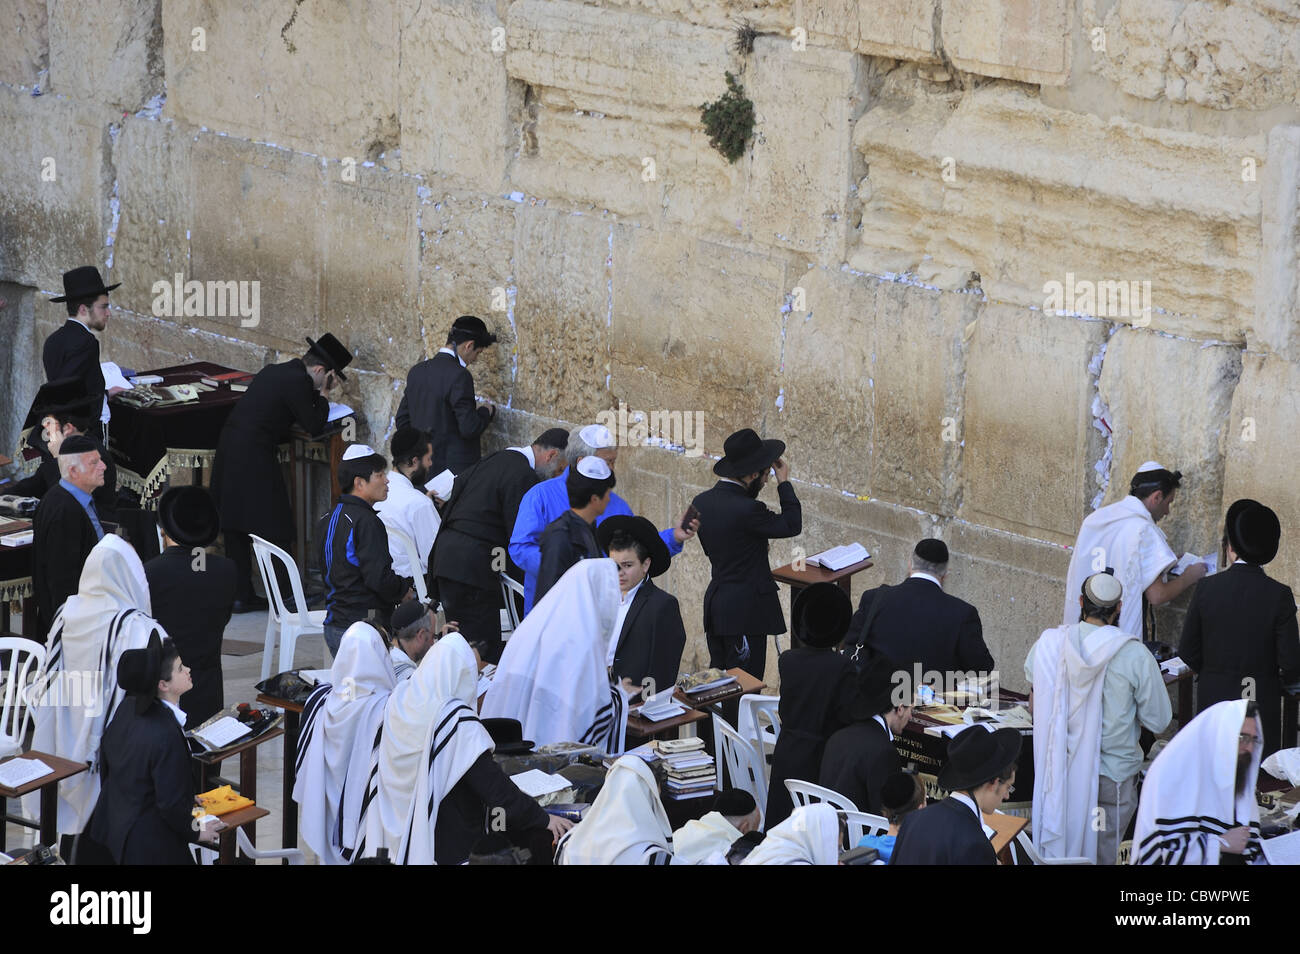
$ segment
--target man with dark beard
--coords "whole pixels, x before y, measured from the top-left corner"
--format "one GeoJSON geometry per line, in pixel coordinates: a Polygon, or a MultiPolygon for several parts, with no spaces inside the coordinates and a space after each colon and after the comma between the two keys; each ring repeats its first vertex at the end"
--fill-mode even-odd
{"type": "Polygon", "coordinates": [[[704,597],[704,625],[711,667],[724,669],[740,667],[757,678],[763,679],[768,634],[778,635],[787,631],[768,557],[769,539],[798,536],[802,529],[801,506],[789,480],[789,465],[781,457],[786,445],[780,440],[763,440],[748,427],[729,436],[724,443],[724,456],[712,468],[719,478],[714,487],[698,495],[691,504],[699,513],[699,539],[712,567],[712,576],[704,597]],[[768,481],[770,468],[776,474],[781,511],[777,514],[755,499],[768,481]]]}
{"type": "Polygon", "coordinates": [[[415,428],[405,427],[397,429],[390,442],[392,469],[389,474],[389,490],[387,498],[376,503],[374,508],[389,531],[389,548],[394,570],[399,576],[424,577],[428,568],[428,558],[440,525],[440,520],[432,499],[424,489],[432,456],[432,444],[428,434],[415,428]],[[391,530],[398,530],[413,542],[419,558],[419,566],[411,566],[404,545],[391,530]]]}

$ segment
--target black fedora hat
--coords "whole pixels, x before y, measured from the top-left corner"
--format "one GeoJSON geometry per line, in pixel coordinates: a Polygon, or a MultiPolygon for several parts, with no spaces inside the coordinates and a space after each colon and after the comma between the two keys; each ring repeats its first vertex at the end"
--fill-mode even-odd
{"type": "Polygon", "coordinates": [[[785,443],[776,439],[762,440],[752,428],[745,428],[730,435],[724,442],[724,456],[713,467],[714,473],[721,477],[738,478],[757,472],[761,472],[779,458],[785,450],[785,443]]]}
{"type": "Polygon", "coordinates": [[[70,377],[48,382],[39,388],[23,425],[24,430],[38,425],[45,416],[68,414],[80,416],[90,416],[98,409],[99,399],[87,396],[83,378],[70,377]]]}
{"type": "Polygon", "coordinates": [[[92,297],[107,293],[119,287],[121,283],[105,285],[98,269],[94,266],[82,266],[63,273],[62,280],[64,294],[50,299],[53,304],[79,298],[92,297]]]}
{"type": "Polygon", "coordinates": [[[210,494],[206,489],[196,486],[181,486],[170,488],[161,496],[158,506],[158,518],[163,530],[169,538],[184,547],[207,547],[216,539],[220,528],[219,512],[210,494]]]}
{"type": "Polygon", "coordinates": [[[146,648],[123,651],[118,663],[117,672],[118,686],[129,695],[135,696],[136,713],[144,713],[157,698],[156,688],[162,655],[162,644],[157,630],[153,629],[150,634],[146,648]]]}
{"type": "Polygon", "coordinates": [[[813,584],[801,590],[794,599],[791,611],[791,629],[794,635],[807,645],[817,648],[830,648],[838,644],[844,637],[852,618],[853,610],[851,601],[843,589],[833,583],[824,582],[813,584]]]}
{"type": "Polygon", "coordinates": [[[1022,745],[1022,737],[1016,729],[1004,728],[990,732],[981,725],[974,725],[952,738],[948,745],[947,760],[937,778],[939,786],[949,791],[971,790],[997,777],[998,773],[1017,761],[1022,745]]]}
{"type": "Polygon", "coordinates": [[[1225,521],[1225,533],[1235,552],[1246,563],[1258,565],[1268,564],[1276,555],[1280,542],[1281,528],[1279,520],[1272,509],[1252,499],[1239,499],[1230,506],[1225,521]]]}
{"type": "Polygon", "coordinates": [[[518,720],[506,718],[485,718],[480,721],[493,740],[495,755],[522,755],[531,753],[535,742],[522,739],[522,725],[518,720]]]}
{"type": "Polygon", "coordinates": [[[353,360],[353,354],[331,333],[327,332],[316,341],[307,336],[306,340],[309,345],[309,351],[324,360],[328,369],[334,371],[342,381],[347,379],[343,369],[353,360]]]}
{"type": "Polygon", "coordinates": [[[494,333],[490,332],[481,318],[473,315],[462,315],[454,321],[451,331],[457,341],[472,340],[481,348],[495,343],[499,340],[494,333]]]}
{"type": "Polygon", "coordinates": [[[616,532],[624,532],[642,544],[648,552],[650,560],[649,577],[658,577],[670,567],[671,556],[666,545],[653,524],[645,517],[629,515],[616,515],[603,520],[597,527],[596,536],[601,549],[608,553],[610,542],[616,532]]]}

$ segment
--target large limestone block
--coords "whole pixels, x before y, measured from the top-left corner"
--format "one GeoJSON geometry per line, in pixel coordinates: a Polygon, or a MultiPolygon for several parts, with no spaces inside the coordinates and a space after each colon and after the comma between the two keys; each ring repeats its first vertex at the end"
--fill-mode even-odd
{"type": "Polygon", "coordinates": [[[449,184],[492,192],[499,191],[514,142],[508,79],[505,66],[506,31],[493,2],[426,2],[402,0],[400,68],[402,159],[404,169],[424,174],[437,172],[447,176],[449,184]]]}
{"type": "Polygon", "coordinates": [[[1283,528],[1279,554],[1267,567],[1268,574],[1300,592],[1300,487],[1295,476],[1295,434],[1300,431],[1300,366],[1271,356],[1246,353],[1242,359],[1242,376],[1233,396],[1231,416],[1225,431],[1225,467],[1223,495],[1217,518],[1220,529],[1226,509],[1234,500],[1245,497],[1256,499],[1275,510],[1283,528]]]}
{"type": "Polygon", "coordinates": [[[821,45],[842,46],[863,54],[924,63],[938,63],[940,59],[936,50],[934,24],[937,0],[807,0],[802,6],[806,22],[802,24],[808,29],[810,40],[821,45]]]}
{"type": "Polygon", "coordinates": [[[989,303],[985,306],[970,332],[965,391],[962,518],[970,522],[1064,544],[1072,544],[1092,493],[1092,462],[1101,457],[1100,437],[1091,422],[1092,381],[1088,367],[1105,337],[1105,323],[1047,316],[1037,312],[989,303]]]}
{"type": "MultiPolygon", "coordinates": [[[[108,114],[52,96],[33,97],[19,90],[0,87],[0,166],[5,172],[0,178],[0,274],[8,280],[46,290],[62,290],[61,273],[77,264],[104,265],[112,176],[109,154],[108,114]]],[[[37,318],[47,306],[37,303],[37,318]]],[[[65,313],[62,305],[47,307],[65,313]]]]}
{"type": "Polygon", "coordinates": [[[1212,108],[1263,110],[1280,105],[1293,107],[1300,92],[1300,20],[1295,5],[1284,0],[1245,0],[1229,4],[1208,0],[1183,3],[1176,0],[1117,0],[1101,18],[1090,4],[1081,4],[1083,26],[1090,36],[1100,27],[1106,50],[1091,53],[1092,71],[1116,83],[1123,92],[1145,99],[1165,99],[1177,103],[1191,103],[1212,108]]]}
{"type": "Polygon", "coordinates": [[[1170,514],[1160,523],[1175,551],[1191,550],[1203,554],[1213,551],[1221,531],[1222,516],[1219,512],[1222,489],[1225,444],[1232,436],[1225,428],[1241,370],[1241,352],[1234,347],[1170,338],[1132,329],[1121,329],[1109,340],[1099,380],[1099,393],[1109,410],[1107,421],[1114,435],[1107,504],[1126,495],[1131,477],[1145,461],[1154,459],[1185,474],[1170,514]]]}
{"type": "Polygon", "coordinates": [[[1028,83],[1059,86],[1067,84],[1070,69],[1071,23],[1071,3],[1066,0],[944,0],[942,7],[942,43],[953,65],[961,70],[1028,83]]]}
{"type": "Polygon", "coordinates": [[[1248,316],[1247,339],[1251,349],[1265,348],[1293,360],[1300,359],[1300,343],[1295,334],[1295,316],[1300,310],[1300,125],[1276,126],[1269,132],[1266,161],[1260,171],[1262,252],[1256,274],[1254,315],[1248,316]]]}
{"type": "Polygon", "coordinates": [[[773,431],[780,426],[776,403],[781,346],[781,306],[786,284],[784,264],[770,256],[679,235],[621,226],[614,233],[611,390],[616,398],[637,409],[704,413],[706,425],[705,452],[719,454],[724,438],[742,427],[773,431]]]}
{"type": "Polygon", "coordinates": [[[33,288],[8,282],[0,282],[0,297],[5,303],[0,309],[0,328],[4,329],[7,346],[0,350],[0,380],[4,380],[8,398],[0,407],[0,451],[18,463],[16,471],[26,470],[20,453],[15,452],[19,445],[19,438],[29,406],[27,396],[36,394],[45,377],[40,357],[43,340],[37,337],[35,315],[36,293],[33,288]]]}
{"type": "Polygon", "coordinates": [[[329,3],[263,4],[211,4],[203,0],[178,0],[163,4],[164,57],[167,90],[166,115],[238,136],[337,158],[373,159],[399,144],[398,64],[401,56],[397,0],[345,0],[329,3]],[[205,49],[195,50],[200,38],[205,49]]]}
{"type": "Polygon", "coordinates": [[[301,355],[305,347],[277,359],[272,349],[226,334],[221,334],[192,327],[189,319],[160,319],[130,312],[114,312],[106,333],[101,338],[101,356],[124,367],[140,370],[154,369],[201,361],[211,362],[238,369],[256,372],[272,360],[282,360],[301,355]]]}
{"type": "Polygon", "coordinates": [[[134,111],[164,91],[163,68],[162,0],[99,0],[90,4],[79,0],[51,0],[49,5],[50,83],[52,91],[73,99],[134,111]]]}
{"type": "Polygon", "coordinates": [[[1260,252],[1260,189],[1241,178],[1241,156],[1263,156],[1263,137],[1216,138],[1053,109],[1015,89],[985,87],[955,98],[898,91],[864,114],[855,127],[855,144],[871,170],[859,187],[863,202],[862,245],[849,259],[853,267],[872,272],[914,272],[923,280],[947,288],[963,288],[975,273],[990,299],[1047,308],[1051,290],[1061,290],[1058,308],[1188,336],[1242,341],[1244,317],[1254,302],[1255,273],[1260,252]]]}
{"type": "Polygon", "coordinates": [[[292,353],[305,348],[304,336],[317,336],[322,305],[324,210],[324,170],[320,162],[285,150],[214,135],[201,135],[193,147],[193,222],[189,279],[204,281],[259,281],[259,325],[243,327],[241,317],[212,315],[186,319],[198,327],[287,348],[292,353]]]}
{"type": "Polygon", "coordinates": [[[0,45],[0,82],[29,87],[39,83],[43,72],[49,64],[49,37],[47,0],[12,0],[5,6],[6,22],[5,40],[0,45]]]}

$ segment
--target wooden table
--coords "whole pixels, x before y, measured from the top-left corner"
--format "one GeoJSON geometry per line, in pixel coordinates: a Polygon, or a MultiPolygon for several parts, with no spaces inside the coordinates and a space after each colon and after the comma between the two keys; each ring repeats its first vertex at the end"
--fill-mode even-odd
{"type": "Polygon", "coordinates": [[[771,570],[772,577],[778,582],[791,586],[792,597],[805,588],[819,582],[831,582],[841,587],[848,596],[852,599],[851,578],[854,574],[873,566],[873,561],[869,558],[834,572],[821,567],[807,565],[801,570],[796,570],[792,563],[771,570]]]}
{"type": "MultiPolygon", "coordinates": [[[[238,863],[236,833],[240,827],[248,827],[249,842],[253,841],[256,821],[270,814],[267,809],[252,805],[218,817],[227,827],[218,833],[219,841],[219,854],[218,865],[232,865],[238,863]]],[[[246,859],[244,863],[253,864],[252,859],[246,859]]]]}
{"type": "Polygon", "coordinates": [[[680,730],[709,718],[709,714],[694,708],[687,708],[685,712],[671,718],[655,722],[641,717],[633,713],[628,715],[627,732],[630,741],[635,741],[637,745],[647,740],[670,737],[673,730],[677,730],[677,736],[682,737],[688,734],[680,730]]]}
{"type": "Polygon", "coordinates": [[[1190,668],[1185,670],[1180,674],[1175,676],[1161,670],[1163,682],[1166,687],[1176,683],[1178,687],[1177,694],[1177,706],[1176,715],[1181,726],[1185,726],[1194,717],[1195,713],[1193,706],[1193,688],[1195,675],[1190,668]]]}
{"type": "Polygon", "coordinates": [[[296,758],[300,729],[301,714],[304,708],[303,704],[261,693],[255,698],[258,703],[279,708],[284,711],[283,734],[282,810],[282,847],[287,849],[296,848],[298,839],[297,804],[292,797],[296,779],[296,758]]]}
{"type": "MultiPolygon", "coordinates": [[[[240,776],[237,790],[239,794],[256,802],[257,773],[256,768],[256,750],[262,744],[271,739],[285,735],[285,728],[277,726],[253,738],[242,741],[213,753],[198,754],[193,756],[200,765],[199,792],[207,792],[212,788],[216,770],[223,760],[239,755],[240,776]]],[[[250,843],[256,844],[254,828],[248,831],[250,843]]]]}
{"type": "Polygon", "coordinates": [[[39,790],[41,815],[39,829],[40,845],[55,845],[58,837],[57,820],[57,795],[59,782],[88,770],[88,763],[71,761],[35,750],[26,753],[0,760],[0,764],[15,759],[38,759],[52,768],[52,772],[15,789],[0,785],[0,852],[5,851],[8,816],[6,803],[7,799],[16,799],[39,790]]]}

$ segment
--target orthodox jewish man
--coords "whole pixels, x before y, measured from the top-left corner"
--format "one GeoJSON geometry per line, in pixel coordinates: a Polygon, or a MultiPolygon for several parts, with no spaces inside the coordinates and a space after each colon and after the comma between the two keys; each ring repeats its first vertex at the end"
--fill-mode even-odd
{"type": "MultiPolygon", "coordinates": [[[[277,447],[288,440],[294,423],[313,436],[324,430],[330,409],[327,395],[337,381],[346,381],[343,369],[352,361],[352,354],[329,332],[316,341],[306,338],[310,348],[303,357],[268,366],[259,371],[229,415],[219,440],[210,488],[220,510],[226,553],[236,563],[238,584],[234,613],[241,613],[268,608],[265,600],[254,597],[252,585],[253,562],[249,534],[255,534],[287,550],[294,533],[293,513],[281,468],[276,458],[277,447]]],[[[293,600],[287,577],[278,582],[287,601],[293,600]]]]}
{"type": "Polygon", "coordinates": [[[180,486],[166,490],[158,504],[158,517],[164,537],[165,550],[144,565],[154,617],[162,624],[191,671],[193,687],[183,695],[179,703],[186,715],[185,728],[196,727],[224,707],[221,649],[224,630],[230,618],[236,587],[236,566],[226,557],[205,552],[218,536],[219,515],[207,490],[196,486],[180,486]]]}
{"type": "Polygon", "coordinates": [[[644,517],[619,515],[605,520],[598,525],[596,533],[599,545],[614,561],[618,569],[620,604],[607,655],[611,676],[635,694],[644,687],[651,694],[676,683],[686,637],[677,598],[654,585],[652,578],[660,576],[669,568],[671,559],[667,546],[652,523],[644,517]]]}
{"type": "MultiPolygon", "coordinates": [[[[100,347],[94,333],[106,329],[109,312],[108,293],[121,284],[105,285],[97,268],[93,266],[81,266],[63,274],[64,295],[50,298],[51,303],[65,303],[68,320],[47,338],[43,346],[42,359],[47,382],[75,376],[81,380],[92,405],[92,415],[97,424],[108,421],[108,409],[105,393],[105,383],[100,363],[100,347]]],[[[101,437],[103,427],[96,427],[101,437]]]]}

